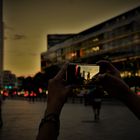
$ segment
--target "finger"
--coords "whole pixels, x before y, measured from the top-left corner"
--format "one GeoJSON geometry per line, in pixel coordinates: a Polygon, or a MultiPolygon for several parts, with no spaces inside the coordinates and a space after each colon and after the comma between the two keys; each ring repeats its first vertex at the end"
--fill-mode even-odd
{"type": "Polygon", "coordinates": [[[67,95],[71,95],[73,92],[72,91],[73,87],[70,85],[66,86],[65,88],[67,95]]]}
{"type": "Polygon", "coordinates": [[[109,74],[102,74],[104,75],[100,75],[98,80],[99,80],[98,82],[103,86],[104,90],[108,91],[107,92],[120,98],[122,95],[121,93],[125,93],[129,88],[129,86],[120,78],[116,76],[109,74]]]}
{"type": "Polygon", "coordinates": [[[99,75],[97,80],[98,82],[99,83],[104,87],[111,89],[111,88],[116,87],[121,87],[121,86],[123,82],[124,81],[120,78],[116,76],[112,75],[108,73],[100,75],[99,75]]]}
{"type": "Polygon", "coordinates": [[[58,73],[55,77],[55,79],[63,79],[66,73],[67,68],[68,64],[69,63],[65,63],[62,67],[58,73]]]}
{"type": "Polygon", "coordinates": [[[96,63],[101,67],[101,69],[105,71],[105,72],[108,71],[111,73],[116,75],[116,76],[120,77],[120,73],[119,70],[108,61],[104,60],[101,60],[96,63]]]}
{"type": "Polygon", "coordinates": [[[116,69],[109,61],[103,60],[101,60],[97,62],[98,65],[105,68],[108,68],[114,71],[116,69]]]}

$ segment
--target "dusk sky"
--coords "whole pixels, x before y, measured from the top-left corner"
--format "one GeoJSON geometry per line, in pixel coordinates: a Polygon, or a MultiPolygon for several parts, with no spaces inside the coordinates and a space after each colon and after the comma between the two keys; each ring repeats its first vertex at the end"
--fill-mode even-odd
{"type": "Polygon", "coordinates": [[[40,71],[40,56],[41,52],[47,51],[47,43],[46,38],[47,34],[75,33],[80,32],[109,19],[113,17],[123,13],[140,5],[140,0],[3,0],[3,17],[5,34],[4,47],[4,70],[10,70],[18,76],[26,76],[33,75],[40,71]]]}

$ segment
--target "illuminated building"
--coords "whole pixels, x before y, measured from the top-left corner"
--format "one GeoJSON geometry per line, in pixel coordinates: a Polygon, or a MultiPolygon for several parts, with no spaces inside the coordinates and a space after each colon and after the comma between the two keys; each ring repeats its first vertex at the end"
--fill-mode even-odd
{"type": "Polygon", "coordinates": [[[41,54],[41,61],[50,61],[53,63],[62,63],[67,60],[72,61],[70,62],[90,63],[94,63],[101,59],[108,59],[117,66],[120,71],[121,69],[121,75],[124,76],[131,76],[133,75],[140,76],[140,6],[129,11],[115,17],[97,25],[74,35],[60,43],[56,44],[41,54]]]}
{"type": "MultiPolygon", "coordinates": [[[[66,40],[74,35],[75,34],[51,34],[47,35],[47,48],[49,49],[56,45],[57,44],[58,44],[64,41],[65,40],[66,40]]],[[[44,53],[42,53],[41,58],[41,70],[44,71],[44,69],[50,65],[52,61],[53,60],[48,59],[48,56],[47,58],[46,52],[44,53]]],[[[51,55],[53,55],[52,53],[51,55]]]]}

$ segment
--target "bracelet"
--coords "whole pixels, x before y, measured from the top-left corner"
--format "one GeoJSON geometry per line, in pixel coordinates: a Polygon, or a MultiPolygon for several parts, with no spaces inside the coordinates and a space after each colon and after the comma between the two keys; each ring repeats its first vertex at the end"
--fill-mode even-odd
{"type": "Polygon", "coordinates": [[[59,128],[60,124],[59,115],[54,113],[51,113],[45,116],[44,117],[41,121],[39,127],[39,131],[43,124],[44,125],[46,123],[50,122],[56,124],[58,128],[59,131],[59,128]]]}

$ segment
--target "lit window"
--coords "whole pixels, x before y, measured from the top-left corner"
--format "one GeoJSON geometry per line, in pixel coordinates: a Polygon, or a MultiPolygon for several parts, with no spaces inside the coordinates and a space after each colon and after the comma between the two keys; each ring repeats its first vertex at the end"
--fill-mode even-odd
{"type": "Polygon", "coordinates": [[[98,46],[94,47],[93,46],[92,51],[99,51],[100,49],[100,47],[98,46]]]}
{"type": "Polygon", "coordinates": [[[100,40],[97,38],[95,38],[91,41],[96,42],[100,40]]]}

